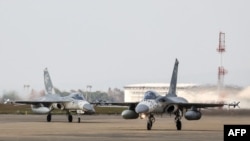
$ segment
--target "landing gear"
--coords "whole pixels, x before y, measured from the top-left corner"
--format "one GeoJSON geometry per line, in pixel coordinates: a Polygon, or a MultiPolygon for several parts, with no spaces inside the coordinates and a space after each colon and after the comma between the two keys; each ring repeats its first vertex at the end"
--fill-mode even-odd
{"type": "Polygon", "coordinates": [[[178,110],[178,112],[177,110],[175,114],[176,114],[175,120],[176,124],[176,126],[177,130],[181,130],[182,126],[181,119],[182,115],[181,117],[182,113],[182,111],[178,110]]]}
{"type": "Polygon", "coordinates": [[[177,130],[181,130],[182,124],[180,120],[177,120],[176,123],[177,130]]]}
{"type": "Polygon", "coordinates": [[[47,122],[51,122],[51,115],[50,112],[47,116],[47,122]]]}
{"type": "Polygon", "coordinates": [[[81,114],[77,113],[78,117],[78,123],[82,122],[81,121],[80,115],[81,114]]]}
{"type": "Polygon", "coordinates": [[[151,130],[152,127],[154,122],[155,122],[155,119],[153,115],[151,113],[148,117],[147,126],[147,130],[151,130]]]}
{"type": "Polygon", "coordinates": [[[71,114],[68,114],[68,122],[72,122],[73,118],[71,114]]]}

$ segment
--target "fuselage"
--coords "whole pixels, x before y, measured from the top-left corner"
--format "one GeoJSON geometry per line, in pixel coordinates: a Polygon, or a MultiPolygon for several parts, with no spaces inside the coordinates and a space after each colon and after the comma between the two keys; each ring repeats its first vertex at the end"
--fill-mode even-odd
{"type": "Polygon", "coordinates": [[[181,97],[163,96],[157,96],[157,93],[155,92],[151,92],[151,97],[145,95],[143,100],[137,104],[136,108],[135,109],[136,113],[141,114],[146,114],[146,115],[150,113],[162,113],[166,112],[167,113],[174,112],[178,108],[176,104],[177,103],[186,103],[188,102],[185,98],[181,97]],[[154,95],[156,96],[153,96],[154,95]]]}
{"type": "Polygon", "coordinates": [[[37,101],[41,101],[41,103],[37,104],[32,104],[31,107],[33,112],[38,113],[48,113],[55,109],[65,110],[70,111],[75,111],[79,113],[83,113],[87,112],[90,113],[94,113],[95,111],[95,110],[91,104],[87,101],[85,99],[82,95],[75,93],[74,93],[67,96],[62,97],[62,96],[55,94],[48,94],[36,100],[37,101]]]}
{"type": "Polygon", "coordinates": [[[140,114],[141,113],[147,114],[148,113],[162,113],[164,111],[165,103],[156,102],[156,100],[154,99],[144,99],[146,100],[141,100],[143,101],[139,102],[135,109],[136,112],[140,114]]]}

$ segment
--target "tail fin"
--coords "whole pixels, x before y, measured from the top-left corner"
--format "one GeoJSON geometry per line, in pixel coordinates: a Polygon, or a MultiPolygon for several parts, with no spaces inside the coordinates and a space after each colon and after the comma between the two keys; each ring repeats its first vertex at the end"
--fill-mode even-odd
{"type": "Polygon", "coordinates": [[[55,94],[54,89],[50,76],[47,68],[45,68],[44,71],[44,82],[45,86],[46,94],[55,94]]]}
{"type": "Polygon", "coordinates": [[[176,95],[177,97],[176,92],[176,87],[177,81],[178,67],[179,62],[176,58],[173,71],[171,80],[170,85],[170,87],[168,93],[165,95],[173,96],[175,97],[176,95]]]}

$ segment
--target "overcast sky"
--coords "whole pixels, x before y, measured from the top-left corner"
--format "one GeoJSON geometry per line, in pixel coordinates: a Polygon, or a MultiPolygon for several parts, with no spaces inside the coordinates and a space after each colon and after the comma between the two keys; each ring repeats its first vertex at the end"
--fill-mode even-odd
{"type": "Polygon", "coordinates": [[[244,0],[130,0],[39,0],[0,0],[0,92],[7,90],[21,90],[26,83],[36,90],[44,89],[43,76],[43,70],[47,67],[52,78],[54,86],[62,90],[79,89],[86,89],[86,85],[92,85],[92,90],[106,90],[110,87],[123,89],[124,85],[139,83],[169,83],[175,59],[179,59],[179,72],[178,83],[217,84],[217,69],[220,64],[220,56],[216,49],[219,43],[219,32],[224,32],[226,37],[226,51],[223,55],[223,65],[228,71],[223,83],[227,85],[250,86],[250,80],[250,7],[250,0],[244,0]]]}

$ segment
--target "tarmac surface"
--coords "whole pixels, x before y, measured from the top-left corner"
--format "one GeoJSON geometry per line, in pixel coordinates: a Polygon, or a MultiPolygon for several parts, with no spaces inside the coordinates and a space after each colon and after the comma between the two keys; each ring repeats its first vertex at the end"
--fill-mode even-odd
{"type": "Polygon", "coordinates": [[[193,121],[189,121],[182,117],[182,130],[178,131],[177,132],[174,120],[174,116],[155,116],[156,121],[150,131],[146,130],[146,119],[141,119],[125,120],[119,115],[87,115],[81,116],[81,123],[77,123],[77,116],[73,115],[73,123],[68,123],[66,115],[52,115],[52,122],[46,122],[46,115],[6,115],[2,114],[0,117],[0,141],[74,141],[78,140],[95,141],[121,141],[125,140],[136,141],[162,141],[160,140],[177,141],[223,141],[223,129],[225,124],[250,124],[249,115],[244,115],[242,116],[233,114],[228,116],[209,115],[205,115],[199,120],[193,121]]]}

